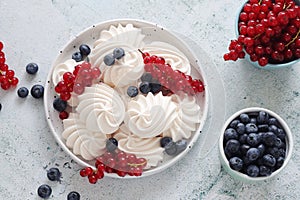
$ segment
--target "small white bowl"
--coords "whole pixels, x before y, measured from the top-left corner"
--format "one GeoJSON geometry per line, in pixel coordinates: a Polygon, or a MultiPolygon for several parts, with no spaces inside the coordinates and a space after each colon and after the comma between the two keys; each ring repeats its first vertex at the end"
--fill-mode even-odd
{"type": "Polygon", "coordinates": [[[246,183],[256,183],[271,179],[281,172],[284,169],[288,163],[291,157],[293,149],[293,137],[291,132],[288,126],[284,120],[277,114],[270,110],[264,108],[256,107],[250,107],[238,111],[228,118],[223,127],[222,130],[219,140],[219,150],[220,156],[219,156],[223,167],[233,178],[246,183]],[[270,176],[252,177],[238,171],[234,170],[230,167],[229,162],[226,157],[225,155],[223,143],[224,139],[224,133],[226,129],[233,120],[243,113],[259,112],[260,111],[265,111],[271,116],[277,119],[280,124],[284,130],[286,134],[286,156],[283,165],[271,174],[270,176]]]}

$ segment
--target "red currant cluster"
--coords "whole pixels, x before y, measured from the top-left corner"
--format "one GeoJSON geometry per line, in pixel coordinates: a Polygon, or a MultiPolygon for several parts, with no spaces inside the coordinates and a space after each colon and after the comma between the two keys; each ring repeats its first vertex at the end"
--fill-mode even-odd
{"type": "Polygon", "coordinates": [[[182,72],[178,70],[173,70],[170,64],[166,63],[164,58],[163,57],[159,57],[155,55],[151,55],[147,52],[144,52],[140,51],[142,54],[144,61],[145,66],[144,67],[145,71],[151,74],[153,78],[157,80],[162,86],[162,90],[164,95],[168,95],[171,93],[185,92],[189,95],[194,95],[196,94],[204,91],[204,85],[202,81],[198,79],[193,79],[190,75],[186,75],[182,72]]]}
{"type": "Polygon", "coordinates": [[[3,49],[3,44],[0,40],[0,85],[3,90],[7,90],[11,87],[15,87],[18,83],[19,81],[17,77],[15,77],[15,73],[14,70],[8,68],[10,67],[4,62],[6,61],[4,52],[2,51],[3,49]]]}
{"type": "Polygon", "coordinates": [[[250,0],[244,5],[239,17],[238,27],[239,35],[236,40],[231,40],[229,47],[229,53],[224,54],[224,60],[231,60],[235,61],[239,58],[245,58],[245,52],[250,55],[250,60],[254,62],[258,61],[260,66],[264,66],[270,63],[275,64],[288,62],[300,58],[300,7],[292,0],[250,0]]]}
{"type": "MultiPolygon", "coordinates": [[[[71,92],[73,92],[78,95],[83,93],[86,86],[91,86],[93,81],[94,80],[98,78],[101,74],[101,73],[100,69],[96,67],[92,68],[90,63],[86,62],[84,62],[74,67],[73,72],[65,72],[63,75],[63,80],[60,81],[55,87],[55,92],[59,94],[60,95],[60,99],[64,101],[68,101],[71,97],[71,92]]],[[[60,119],[64,119],[68,118],[68,114],[65,110],[59,113],[59,115],[60,119]]]]}
{"type": "Polygon", "coordinates": [[[104,172],[109,173],[115,173],[119,175],[121,177],[123,177],[127,175],[132,176],[141,176],[143,171],[143,169],[147,164],[147,160],[144,158],[137,158],[136,155],[132,154],[128,154],[122,151],[117,150],[113,152],[112,152],[107,151],[101,156],[97,158],[95,164],[96,170],[94,170],[90,167],[85,168],[80,171],[80,175],[83,177],[88,177],[88,179],[91,184],[95,184],[96,183],[98,179],[102,179],[104,176],[104,172]]]}
{"type": "Polygon", "coordinates": [[[99,77],[101,73],[99,68],[96,67],[92,68],[90,63],[86,62],[82,62],[84,63],[77,65],[72,73],[70,72],[65,72],[63,75],[63,80],[59,82],[58,83],[55,87],[55,91],[59,94],[60,94],[60,98],[65,101],[69,100],[71,97],[71,92],[73,92],[77,94],[81,94],[84,92],[84,88],[87,86],[91,86],[93,80],[99,77]]]}

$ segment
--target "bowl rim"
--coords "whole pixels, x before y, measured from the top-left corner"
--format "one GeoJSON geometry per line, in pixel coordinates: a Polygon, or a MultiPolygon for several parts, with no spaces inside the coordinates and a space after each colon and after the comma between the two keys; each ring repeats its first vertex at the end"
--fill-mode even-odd
{"type": "Polygon", "coordinates": [[[276,113],[268,109],[260,107],[248,107],[240,110],[231,115],[225,122],[220,135],[219,142],[219,153],[222,164],[230,175],[239,180],[246,182],[260,182],[266,180],[268,180],[274,177],[282,171],[287,165],[292,155],[294,143],[292,133],[289,127],[283,118],[282,118],[276,113]],[[258,111],[264,111],[266,112],[278,120],[283,129],[285,130],[286,134],[286,145],[287,143],[286,151],[287,151],[285,159],[283,165],[269,176],[261,177],[251,177],[245,174],[230,168],[229,162],[226,157],[224,151],[223,143],[224,139],[224,133],[230,122],[243,113],[256,112],[258,111]]]}
{"type": "MultiPolygon", "coordinates": [[[[275,69],[279,69],[287,67],[290,67],[295,64],[299,62],[300,60],[300,58],[291,61],[286,63],[282,63],[276,64],[268,63],[268,64],[264,66],[260,66],[257,61],[254,62],[250,60],[250,57],[248,53],[246,52],[245,51],[246,57],[245,55],[245,59],[249,62],[254,66],[260,69],[270,70],[275,69]]],[[[248,3],[250,1],[246,1],[240,6],[236,14],[235,24],[235,34],[237,38],[239,35],[238,25],[239,21],[239,15],[243,9],[244,5],[248,3]]],[[[298,4],[300,4],[299,1],[298,4]]]]}
{"type": "MultiPolygon", "coordinates": [[[[201,122],[195,133],[196,134],[190,139],[188,147],[182,152],[171,159],[171,161],[147,171],[143,172],[142,176],[134,177],[136,176],[130,176],[120,177],[114,173],[108,173],[104,176],[115,178],[121,178],[125,179],[140,178],[160,173],[161,172],[172,166],[185,156],[195,143],[199,137],[202,131],[204,126],[207,119],[209,106],[209,87],[207,84],[206,76],[204,70],[200,66],[198,61],[198,65],[193,67],[198,71],[201,75],[205,88],[203,94],[205,97],[204,103],[205,107],[201,110],[202,114],[201,122]]],[[[190,57],[194,58],[198,60],[196,54],[186,42],[172,31],[156,23],[151,22],[143,20],[130,18],[118,18],[99,22],[88,27],[78,33],[74,36],[69,38],[68,42],[62,47],[60,52],[62,52],[72,44],[77,37],[100,26],[104,26],[103,27],[112,25],[132,23],[134,26],[139,25],[149,26],[157,28],[167,32],[169,36],[176,38],[182,46],[182,48],[189,52],[190,57]]],[[[52,123],[51,122],[49,113],[48,109],[50,104],[49,99],[47,96],[47,92],[45,92],[44,103],[44,108],[48,125],[56,141],[63,150],[76,162],[80,165],[86,167],[84,166],[96,168],[88,163],[81,159],[72,152],[58,136],[52,123]]],[[[52,62],[51,66],[49,69],[48,74],[45,85],[45,91],[49,90],[52,83],[52,73],[55,66],[56,62],[60,56],[60,53],[58,53],[52,62]]]]}

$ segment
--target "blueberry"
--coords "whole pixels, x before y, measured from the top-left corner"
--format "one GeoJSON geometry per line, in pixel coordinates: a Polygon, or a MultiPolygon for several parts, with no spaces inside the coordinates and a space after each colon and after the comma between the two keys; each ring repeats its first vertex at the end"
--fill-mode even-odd
{"type": "Polygon", "coordinates": [[[80,194],[78,192],[74,191],[73,191],[69,193],[67,197],[67,200],[80,200],[80,194]]]}
{"type": "Polygon", "coordinates": [[[114,138],[109,138],[106,142],[106,147],[107,151],[112,152],[113,152],[117,149],[118,145],[118,141],[114,138]]]}
{"type": "Polygon", "coordinates": [[[41,85],[38,84],[34,85],[31,89],[31,94],[33,97],[38,99],[39,98],[43,97],[44,93],[44,87],[41,85]]]}
{"type": "Polygon", "coordinates": [[[236,119],[234,120],[230,123],[229,127],[234,128],[236,128],[237,124],[240,123],[240,120],[236,119]]]}
{"type": "Polygon", "coordinates": [[[249,133],[248,137],[247,138],[247,143],[251,146],[255,146],[259,144],[261,140],[260,136],[258,134],[254,133],[249,133]]]}
{"type": "Polygon", "coordinates": [[[283,164],[285,159],[283,158],[285,157],[279,157],[278,159],[277,157],[276,163],[276,167],[277,169],[281,167],[283,164]]]}
{"type": "Polygon", "coordinates": [[[264,124],[268,123],[269,118],[269,114],[268,113],[264,111],[260,111],[258,114],[257,119],[257,123],[262,124],[264,124]]]}
{"type": "Polygon", "coordinates": [[[242,144],[246,144],[247,142],[247,140],[248,134],[243,134],[239,136],[239,142],[242,144]]]}
{"type": "Polygon", "coordinates": [[[245,125],[242,123],[238,123],[236,127],[236,130],[238,134],[244,134],[245,132],[245,125]]]}
{"type": "Polygon", "coordinates": [[[270,125],[268,129],[268,131],[275,133],[277,135],[278,134],[278,130],[277,126],[273,125],[270,125]]]}
{"type": "Polygon", "coordinates": [[[238,171],[240,171],[243,167],[243,160],[241,158],[237,157],[232,157],[229,161],[230,167],[235,170],[238,171]]]}
{"type": "Polygon", "coordinates": [[[266,149],[264,144],[259,144],[257,148],[259,150],[260,154],[259,156],[261,157],[265,152],[266,149]]]}
{"type": "Polygon", "coordinates": [[[245,123],[249,123],[250,122],[250,118],[248,114],[244,113],[242,113],[242,115],[241,113],[239,117],[241,121],[241,122],[245,123]]]}
{"type": "Polygon", "coordinates": [[[164,148],[168,143],[173,142],[173,141],[171,137],[164,137],[160,139],[160,146],[164,148]]]}
{"type": "Polygon", "coordinates": [[[277,130],[277,137],[278,137],[283,141],[285,141],[286,134],[284,130],[280,128],[277,130]]]}
{"type": "Polygon", "coordinates": [[[257,148],[253,148],[253,147],[251,148],[247,151],[246,156],[249,160],[251,162],[257,160],[259,158],[260,152],[257,148]]]}
{"type": "Polygon", "coordinates": [[[262,157],[263,164],[270,167],[274,167],[276,164],[276,159],[273,155],[269,154],[267,154],[262,157]]]}
{"type": "Polygon", "coordinates": [[[152,82],[152,78],[153,78],[151,74],[152,73],[144,73],[141,77],[141,81],[144,82],[150,82],[148,83],[152,82]]]}
{"type": "Polygon", "coordinates": [[[40,186],[39,187],[37,191],[38,195],[38,196],[44,199],[49,198],[52,192],[52,190],[50,186],[45,184],[44,184],[40,186]]]}
{"type": "Polygon", "coordinates": [[[53,105],[54,109],[58,111],[59,112],[60,112],[64,111],[67,107],[67,102],[59,98],[55,98],[53,102],[53,105]]]}
{"type": "Polygon", "coordinates": [[[281,148],[277,151],[279,151],[279,155],[282,157],[285,157],[286,153],[286,150],[282,148],[281,148]]]}
{"type": "Polygon", "coordinates": [[[177,151],[176,154],[178,154],[185,150],[187,147],[187,140],[183,139],[182,139],[180,140],[179,140],[176,142],[175,143],[177,151]]]}
{"type": "Polygon", "coordinates": [[[22,98],[24,98],[28,96],[29,92],[27,88],[25,87],[20,87],[17,91],[18,96],[22,98]]]}
{"type": "Polygon", "coordinates": [[[61,175],[61,173],[58,168],[50,168],[47,172],[47,176],[50,181],[60,181],[61,175]]]}
{"type": "Polygon", "coordinates": [[[279,148],[286,146],[285,145],[283,141],[282,143],[282,140],[278,137],[277,137],[274,145],[279,148]]]}
{"type": "Polygon", "coordinates": [[[154,94],[155,94],[161,91],[162,87],[160,83],[150,83],[150,86],[151,90],[150,91],[154,94]]]}
{"type": "Polygon", "coordinates": [[[251,177],[257,177],[259,174],[259,170],[258,166],[254,165],[249,165],[246,170],[247,175],[251,177]]]}
{"type": "Polygon", "coordinates": [[[127,95],[130,97],[134,97],[138,95],[138,88],[134,86],[129,86],[127,90],[127,95]]]}
{"type": "Polygon", "coordinates": [[[237,153],[239,151],[240,145],[239,141],[234,139],[231,139],[227,141],[225,147],[225,153],[231,154],[233,153],[237,153]]]}
{"type": "Polygon", "coordinates": [[[280,157],[280,153],[278,147],[269,147],[267,150],[267,152],[276,158],[280,157]]]}
{"type": "Polygon", "coordinates": [[[177,152],[177,150],[175,142],[170,142],[166,144],[164,148],[165,148],[165,152],[169,155],[175,155],[177,152]]]}
{"type": "Polygon", "coordinates": [[[244,163],[245,168],[246,167],[252,163],[253,162],[249,160],[249,157],[248,159],[245,155],[242,159],[244,163]]]}
{"type": "Polygon", "coordinates": [[[227,141],[231,139],[238,139],[239,135],[238,137],[238,134],[235,129],[231,128],[227,128],[224,133],[224,139],[227,141]]]}
{"type": "Polygon", "coordinates": [[[83,60],[83,57],[81,53],[80,52],[76,52],[72,54],[72,59],[76,61],[77,62],[79,62],[83,60]]]}
{"type": "Polygon", "coordinates": [[[248,114],[250,118],[256,118],[258,116],[258,112],[250,112],[246,113],[248,114]]]}
{"type": "Polygon", "coordinates": [[[276,142],[277,136],[272,132],[267,132],[265,133],[264,133],[262,137],[262,141],[268,146],[273,146],[276,142]]]}
{"type": "Polygon", "coordinates": [[[257,128],[256,124],[251,123],[247,123],[245,127],[246,132],[249,133],[254,133],[258,132],[258,126],[257,128]]]}
{"type": "Polygon", "coordinates": [[[243,144],[240,146],[240,150],[243,155],[246,155],[247,151],[251,148],[250,146],[246,144],[243,144]]]}
{"type": "Polygon", "coordinates": [[[90,54],[91,50],[89,46],[85,44],[81,44],[79,48],[80,52],[82,56],[88,56],[90,54]]]}
{"type": "Polygon", "coordinates": [[[38,66],[36,63],[30,63],[26,65],[26,72],[29,74],[36,74],[38,70],[39,67],[38,66]]]}
{"type": "Polygon", "coordinates": [[[262,166],[259,166],[259,174],[262,176],[267,176],[271,175],[272,171],[271,168],[268,167],[264,165],[260,165],[262,166]]]}
{"type": "Polygon", "coordinates": [[[113,51],[113,56],[115,59],[119,59],[123,57],[125,54],[125,53],[124,49],[120,48],[115,48],[113,51]]]}
{"type": "Polygon", "coordinates": [[[270,125],[273,125],[278,126],[279,124],[277,119],[273,117],[270,117],[268,121],[269,126],[270,125]]]}
{"type": "Polygon", "coordinates": [[[106,65],[109,66],[113,65],[115,62],[115,57],[114,59],[113,55],[109,54],[105,56],[103,60],[106,65]]]}
{"type": "Polygon", "coordinates": [[[2,109],[2,104],[0,102],[0,112],[2,109]]]}
{"type": "Polygon", "coordinates": [[[144,94],[146,94],[150,92],[151,90],[150,83],[148,82],[142,82],[139,87],[139,90],[144,94]]]}
{"type": "Polygon", "coordinates": [[[257,122],[256,118],[250,118],[250,123],[258,124],[257,123],[257,122]]]}
{"type": "Polygon", "coordinates": [[[258,131],[263,132],[267,132],[269,129],[269,125],[267,124],[259,124],[258,126],[257,124],[258,130],[258,131]]]}

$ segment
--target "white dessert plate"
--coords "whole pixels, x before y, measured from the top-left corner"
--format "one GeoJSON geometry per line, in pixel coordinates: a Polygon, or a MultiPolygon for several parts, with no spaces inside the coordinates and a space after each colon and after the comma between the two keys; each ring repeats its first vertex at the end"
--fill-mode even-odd
{"type": "MultiPolygon", "coordinates": [[[[65,141],[62,137],[63,127],[62,120],[59,118],[58,113],[53,107],[53,100],[57,95],[54,90],[54,85],[52,81],[52,73],[54,68],[57,64],[61,63],[70,58],[75,51],[78,51],[79,46],[82,44],[87,44],[92,48],[95,41],[99,38],[101,31],[108,30],[111,25],[117,26],[119,24],[125,25],[128,24],[133,24],[133,27],[140,28],[145,36],[145,43],[156,41],[166,42],[178,48],[189,60],[192,68],[191,71],[191,75],[195,78],[202,80],[206,88],[204,92],[197,96],[197,100],[201,108],[201,122],[198,126],[197,129],[188,140],[188,147],[182,152],[174,157],[164,154],[164,160],[156,167],[145,170],[141,177],[156,174],[168,168],[185,156],[195,143],[200,134],[205,134],[202,130],[206,121],[208,110],[209,101],[208,100],[209,95],[208,92],[209,87],[207,83],[201,62],[192,50],[180,37],[168,30],[156,24],[140,20],[126,19],[118,19],[100,23],[92,26],[83,31],[69,41],[63,49],[59,52],[57,57],[54,61],[48,75],[45,86],[44,105],[46,116],[49,126],[55,138],[64,151],[68,154],[79,164],[83,166],[94,166],[94,161],[86,161],[80,156],[75,155],[66,145],[65,141]]],[[[118,174],[106,174],[106,176],[119,178],[118,174]]],[[[125,176],[124,178],[134,178],[131,176],[125,176]]]]}

